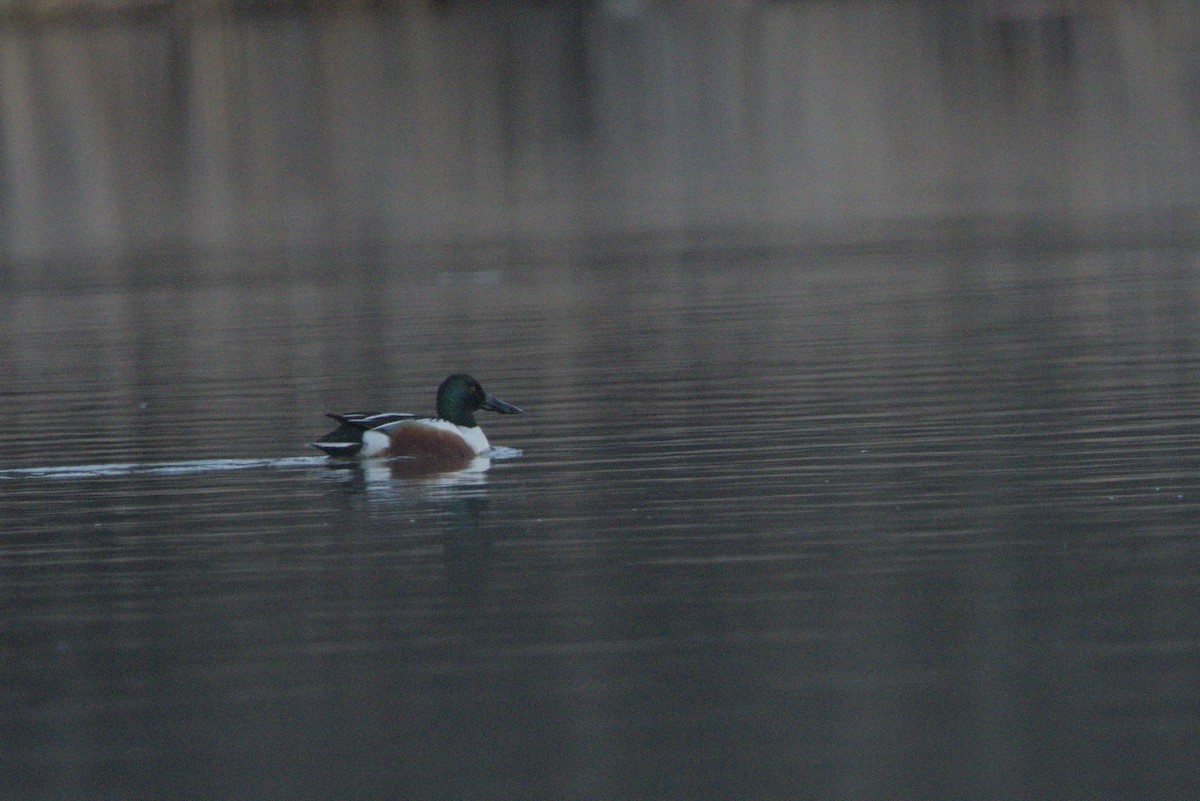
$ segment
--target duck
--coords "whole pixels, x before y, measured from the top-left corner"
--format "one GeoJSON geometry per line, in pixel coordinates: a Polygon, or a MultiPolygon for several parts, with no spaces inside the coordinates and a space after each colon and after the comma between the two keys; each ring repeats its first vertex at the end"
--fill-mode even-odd
{"type": "Polygon", "coordinates": [[[325,413],[339,424],[336,429],[310,444],[330,457],[342,459],[408,458],[465,461],[486,454],[490,449],[490,443],[475,418],[475,412],[480,409],[503,414],[522,414],[523,410],[488,393],[475,378],[466,374],[452,374],[441,383],[436,393],[436,417],[421,417],[408,413],[382,412],[325,413]]]}

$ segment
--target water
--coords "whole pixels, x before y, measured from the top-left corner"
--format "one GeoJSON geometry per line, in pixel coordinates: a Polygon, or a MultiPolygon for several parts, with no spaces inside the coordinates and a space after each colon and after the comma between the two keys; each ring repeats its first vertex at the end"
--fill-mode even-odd
{"type": "Polygon", "coordinates": [[[1199,798],[1198,357],[1196,14],[1187,4],[596,3],[445,3],[253,13],[165,5],[129,13],[67,5],[0,14],[0,701],[0,798],[853,799],[1199,798]],[[456,474],[422,474],[409,465],[333,470],[306,443],[326,432],[325,410],[432,410],[434,388],[451,371],[468,371],[527,414],[483,418],[497,453],[456,474]]]}
{"type": "Polygon", "coordinates": [[[950,247],[907,254],[642,241],[635,247],[581,246],[505,259],[320,256],[298,269],[232,269],[223,277],[23,289],[0,300],[5,366],[0,445],[0,602],[2,606],[0,786],[4,798],[912,798],[1195,798],[1200,720],[1200,439],[1200,282],[1194,249],[1167,247],[950,247]],[[482,418],[499,457],[468,473],[436,476],[331,468],[303,444],[324,432],[323,410],[365,408],[429,411],[441,377],[465,369],[526,414],[482,418]]]}

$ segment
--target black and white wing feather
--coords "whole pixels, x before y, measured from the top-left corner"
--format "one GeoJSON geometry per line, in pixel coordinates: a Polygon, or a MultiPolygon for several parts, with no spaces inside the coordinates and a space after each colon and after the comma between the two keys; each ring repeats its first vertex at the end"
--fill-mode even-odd
{"type": "Polygon", "coordinates": [[[326,416],[338,422],[338,427],[318,440],[310,444],[332,457],[356,457],[362,448],[364,432],[382,426],[394,424],[401,421],[412,419],[414,415],[406,413],[347,412],[347,413],[327,413],[326,416]]]}

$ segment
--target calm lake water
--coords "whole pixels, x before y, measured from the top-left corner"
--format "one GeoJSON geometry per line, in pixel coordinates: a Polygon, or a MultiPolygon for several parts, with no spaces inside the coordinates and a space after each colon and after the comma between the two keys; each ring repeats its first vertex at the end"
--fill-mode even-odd
{"type": "Polygon", "coordinates": [[[269,257],[163,281],[119,276],[68,287],[19,286],[0,299],[5,384],[0,392],[0,603],[0,786],[3,798],[790,799],[1197,798],[1200,784],[1200,279],[1195,248],[958,246],[821,252],[682,239],[446,252],[269,257]],[[326,431],[323,411],[362,408],[430,411],[439,380],[464,369],[526,414],[480,418],[499,454],[485,471],[425,478],[328,466],[304,444],[326,431]]]}

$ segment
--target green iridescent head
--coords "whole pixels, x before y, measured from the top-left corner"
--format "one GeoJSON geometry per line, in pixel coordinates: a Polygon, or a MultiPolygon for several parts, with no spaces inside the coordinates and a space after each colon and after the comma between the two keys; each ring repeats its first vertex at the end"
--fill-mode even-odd
{"type": "Polygon", "coordinates": [[[477,426],[474,413],[478,408],[503,414],[521,414],[522,410],[487,393],[476,379],[466,374],[455,374],[446,378],[439,387],[437,394],[437,413],[438,417],[461,426],[472,428],[477,426]]]}

